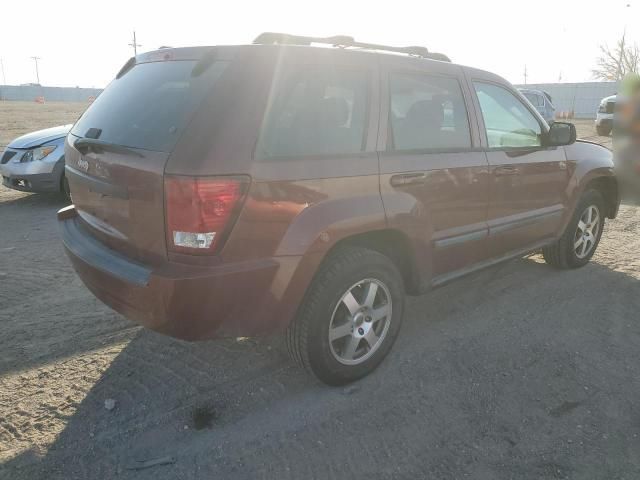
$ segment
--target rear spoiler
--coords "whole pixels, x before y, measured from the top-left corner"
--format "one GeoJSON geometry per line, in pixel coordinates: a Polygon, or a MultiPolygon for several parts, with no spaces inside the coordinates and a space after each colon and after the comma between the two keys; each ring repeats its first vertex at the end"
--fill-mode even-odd
{"type": "Polygon", "coordinates": [[[214,47],[205,48],[201,47],[185,48],[175,49],[168,47],[161,47],[159,50],[145,53],[128,59],[115,77],[116,80],[122,77],[133,68],[136,64],[141,63],[158,62],[176,60],[197,60],[198,62],[194,68],[191,76],[195,77],[203,73],[218,57],[218,49],[214,47]]]}

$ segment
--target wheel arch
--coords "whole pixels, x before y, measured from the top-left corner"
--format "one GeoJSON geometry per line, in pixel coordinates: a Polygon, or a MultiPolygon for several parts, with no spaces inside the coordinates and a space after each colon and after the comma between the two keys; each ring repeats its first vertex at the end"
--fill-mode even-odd
{"type": "Polygon", "coordinates": [[[590,189],[597,189],[603,196],[606,202],[606,217],[615,219],[619,205],[619,195],[618,182],[615,176],[612,152],[603,146],[583,140],[579,140],[565,148],[567,160],[574,165],[570,186],[571,190],[569,194],[571,210],[575,207],[583,194],[590,189]]]}
{"type": "Polygon", "coordinates": [[[292,259],[287,268],[292,270],[289,281],[281,297],[282,301],[275,316],[282,327],[288,326],[299,313],[299,309],[304,305],[310,289],[324,265],[343,247],[359,247],[374,250],[390,258],[399,270],[403,280],[405,293],[412,295],[423,293],[420,273],[417,267],[415,252],[408,237],[402,231],[388,228],[380,228],[361,232],[356,232],[341,237],[325,249],[311,249],[300,256],[286,256],[281,259],[292,259]]]}
{"type": "Polygon", "coordinates": [[[598,191],[604,198],[606,206],[606,210],[605,214],[607,218],[614,219],[617,215],[619,204],[619,192],[617,179],[613,176],[598,176],[587,181],[583,190],[585,192],[592,189],[598,191]]]}
{"type": "Polygon", "coordinates": [[[339,240],[328,249],[322,260],[322,264],[329,259],[334,252],[344,247],[358,247],[365,248],[376,251],[390,258],[400,272],[402,276],[406,293],[411,294],[416,294],[420,293],[420,276],[416,264],[413,248],[409,239],[406,234],[398,230],[388,228],[350,235],[339,240]]]}
{"type": "Polygon", "coordinates": [[[65,167],[65,158],[64,153],[56,162],[53,170],[56,183],[60,192],[63,192],[62,185],[62,181],[64,177],[65,167]]]}

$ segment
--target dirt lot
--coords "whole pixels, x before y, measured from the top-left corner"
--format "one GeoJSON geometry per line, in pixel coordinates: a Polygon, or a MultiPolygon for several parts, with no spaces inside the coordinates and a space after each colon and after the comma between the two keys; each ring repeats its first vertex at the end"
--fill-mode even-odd
{"type": "Polygon", "coordinates": [[[53,126],[74,123],[87,107],[89,103],[71,102],[52,102],[44,104],[38,104],[34,102],[24,102],[0,101],[0,150],[16,137],[32,131],[53,126]]]}
{"type": "MultiPolygon", "coordinates": [[[[546,266],[538,255],[497,266],[421,297],[409,298],[405,325],[391,355],[374,375],[346,389],[320,386],[289,363],[279,338],[188,344],[136,328],[93,298],[73,273],[58,241],[53,213],[64,204],[55,196],[23,194],[0,189],[0,479],[186,478],[299,479],[315,478],[640,479],[640,378],[637,373],[640,362],[640,209],[624,206],[617,220],[609,222],[593,263],[578,271],[558,272],[546,266]],[[157,459],[166,463],[141,470],[141,462],[157,459]],[[116,400],[113,410],[104,408],[107,399],[116,400]]],[[[73,120],[84,105],[0,104],[0,144],[20,133],[73,120]]],[[[582,137],[594,134],[591,121],[579,124],[582,137]]]]}

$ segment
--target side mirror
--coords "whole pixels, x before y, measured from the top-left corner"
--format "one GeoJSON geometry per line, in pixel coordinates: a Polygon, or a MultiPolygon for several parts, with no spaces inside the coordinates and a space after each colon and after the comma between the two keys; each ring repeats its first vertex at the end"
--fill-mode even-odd
{"type": "Polygon", "coordinates": [[[569,145],[575,142],[577,137],[577,134],[575,125],[567,122],[556,122],[552,123],[548,132],[547,133],[547,139],[546,146],[558,146],[569,145]]]}

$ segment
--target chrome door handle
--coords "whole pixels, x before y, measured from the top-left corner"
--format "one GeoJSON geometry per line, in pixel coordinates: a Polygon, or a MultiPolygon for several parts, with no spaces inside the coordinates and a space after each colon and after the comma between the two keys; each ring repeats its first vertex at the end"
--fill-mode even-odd
{"type": "Polygon", "coordinates": [[[519,168],[513,165],[505,165],[503,166],[495,167],[494,174],[498,176],[515,175],[519,173],[519,168]]]}
{"type": "Polygon", "coordinates": [[[393,175],[390,180],[391,185],[395,187],[410,185],[415,185],[424,184],[426,179],[426,173],[409,173],[407,174],[401,174],[393,175]]]}

